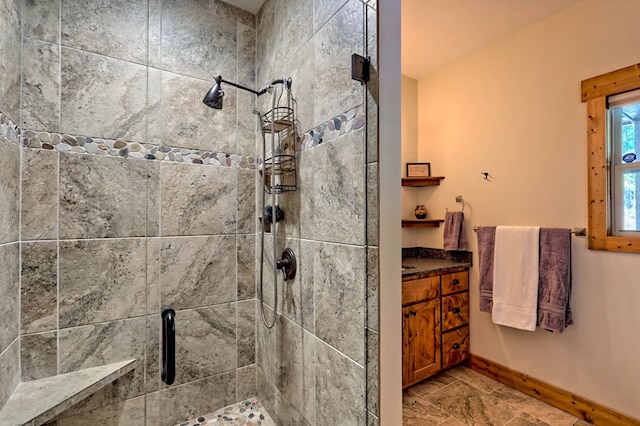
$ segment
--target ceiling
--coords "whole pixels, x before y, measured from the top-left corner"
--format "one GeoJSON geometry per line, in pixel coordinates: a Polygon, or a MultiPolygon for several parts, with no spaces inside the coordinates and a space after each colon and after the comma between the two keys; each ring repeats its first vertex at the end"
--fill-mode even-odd
{"type": "MultiPolygon", "coordinates": [[[[417,80],[442,67],[489,44],[523,28],[581,0],[402,0],[402,73],[417,80]]],[[[229,3],[256,15],[265,0],[224,0],[229,3]]]]}
{"type": "Polygon", "coordinates": [[[526,27],[581,0],[402,0],[402,74],[418,80],[432,72],[497,40],[526,27]]]}
{"type": "Polygon", "coordinates": [[[265,1],[266,0],[223,0],[227,3],[248,11],[256,15],[260,8],[265,1]]]}

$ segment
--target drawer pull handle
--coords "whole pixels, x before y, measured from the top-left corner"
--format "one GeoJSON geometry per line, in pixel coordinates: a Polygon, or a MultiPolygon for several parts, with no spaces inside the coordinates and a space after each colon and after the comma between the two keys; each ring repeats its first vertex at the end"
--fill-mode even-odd
{"type": "Polygon", "coordinates": [[[415,311],[411,311],[411,314],[414,316],[418,315],[417,314],[417,312],[415,311]]]}
{"type": "Polygon", "coordinates": [[[453,313],[456,314],[460,313],[460,308],[458,307],[454,307],[452,310],[453,313]]]}
{"type": "Polygon", "coordinates": [[[454,344],[453,344],[452,348],[455,350],[459,350],[461,346],[459,345],[461,344],[456,343],[454,344]]]}
{"type": "Polygon", "coordinates": [[[409,318],[410,315],[408,314],[404,314],[405,319],[406,318],[409,318]]]}
{"type": "Polygon", "coordinates": [[[451,281],[451,285],[456,285],[460,284],[460,281],[457,279],[453,279],[455,280],[451,281]]]}

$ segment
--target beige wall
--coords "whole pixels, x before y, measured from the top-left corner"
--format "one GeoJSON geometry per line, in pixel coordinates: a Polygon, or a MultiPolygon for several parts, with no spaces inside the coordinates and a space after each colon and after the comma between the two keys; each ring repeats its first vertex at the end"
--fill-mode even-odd
{"type": "MultiPolygon", "coordinates": [[[[418,152],[418,81],[403,74],[401,82],[402,93],[401,94],[401,134],[402,146],[401,159],[403,165],[409,162],[417,162],[418,152]]],[[[402,177],[406,176],[406,168],[402,166],[402,177]]]]}
{"type": "MultiPolygon", "coordinates": [[[[440,187],[423,189],[429,192],[428,209],[443,216],[446,208],[456,208],[455,195],[463,195],[467,203],[465,213],[469,227],[481,225],[535,225],[559,227],[585,227],[587,221],[585,107],[580,101],[580,80],[639,62],[640,33],[636,30],[640,17],[640,2],[633,0],[585,0],[490,46],[420,81],[418,85],[418,160],[431,162],[435,173],[447,176],[440,187]],[[480,172],[490,172],[490,181],[483,180],[480,172]]],[[[531,333],[493,325],[489,315],[478,311],[477,267],[473,267],[471,290],[472,303],[471,326],[472,352],[636,417],[640,417],[640,342],[638,338],[640,291],[637,275],[640,265],[640,255],[589,251],[585,238],[573,237],[573,283],[572,304],[576,324],[559,335],[540,330],[531,333]]],[[[419,245],[442,247],[442,229],[423,231],[418,240],[419,245]]],[[[477,262],[476,236],[468,229],[474,257],[477,262]]]]}
{"type": "MultiPolygon", "coordinates": [[[[402,177],[406,176],[406,162],[418,162],[418,81],[407,76],[402,75],[401,84],[401,134],[402,148],[401,153],[402,169],[402,177]]],[[[413,211],[423,195],[423,190],[407,187],[403,187],[401,192],[402,206],[402,218],[407,219],[415,219],[413,215],[413,211]]],[[[402,247],[412,247],[416,245],[420,238],[422,231],[414,228],[409,229],[402,229],[402,247]]]]}

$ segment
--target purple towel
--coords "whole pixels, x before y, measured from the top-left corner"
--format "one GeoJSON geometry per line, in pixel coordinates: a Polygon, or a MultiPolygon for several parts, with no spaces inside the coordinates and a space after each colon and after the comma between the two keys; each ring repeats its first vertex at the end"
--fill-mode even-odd
{"type": "Polygon", "coordinates": [[[538,326],[550,331],[561,332],[569,325],[574,324],[570,307],[571,281],[571,234],[569,229],[551,228],[541,228],[540,235],[539,279],[538,294],[538,326]]]}
{"type": "Polygon", "coordinates": [[[444,226],[444,250],[449,251],[467,250],[468,246],[465,232],[464,231],[464,215],[462,211],[457,211],[455,212],[446,212],[444,226]]]}
{"type": "Polygon", "coordinates": [[[494,258],[495,238],[496,226],[491,227],[478,227],[477,231],[478,245],[479,271],[480,312],[491,312],[493,304],[493,272],[494,258]]]}

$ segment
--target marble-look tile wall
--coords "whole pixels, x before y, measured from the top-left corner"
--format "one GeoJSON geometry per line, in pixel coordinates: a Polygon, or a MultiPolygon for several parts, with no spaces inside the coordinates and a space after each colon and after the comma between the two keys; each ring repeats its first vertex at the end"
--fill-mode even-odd
{"type": "Polygon", "coordinates": [[[2,0],[0,3],[0,28],[2,32],[0,39],[0,52],[3,58],[0,64],[0,92],[2,96],[0,99],[0,110],[7,115],[16,123],[20,123],[20,81],[21,77],[20,68],[20,63],[22,47],[21,43],[22,39],[21,0],[2,0]]]}
{"type": "MultiPolygon", "coordinates": [[[[63,0],[40,2],[24,1],[24,34],[2,36],[0,52],[14,54],[13,39],[24,46],[23,58],[3,65],[0,81],[4,93],[15,86],[15,99],[22,97],[22,109],[3,96],[0,109],[20,124],[11,140],[0,139],[0,260],[13,268],[2,268],[0,290],[16,299],[0,314],[0,407],[18,380],[28,381],[133,357],[138,360],[135,370],[59,416],[57,425],[77,425],[95,421],[116,425],[170,425],[256,395],[255,340],[255,134],[254,99],[226,86],[225,110],[216,112],[200,102],[217,74],[250,87],[255,86],[255,16],[219,1],[178,3],[170,0],[93,1],[63,0]],[[160,381],[161,309],[165,305],[176,309],[178,363],[175,383],[169,387],[160,381]]],[[[14,22],[9,0],[5,0],[0,19],[14,22]]]]}
{"type": "MultiPolygon", "coordinates": [[[[231,86],[225,88],[225,110],[220,113],[204,106],[201,101],[216,75],[255,88],[255,16],[220,1],[179,3],[165,0],[106,1],[55,0],[46,2],[25,1],[24,56],[22,72],[22,127],[28,129],[167,146],[238,154],[255,155],[255,117],[251,114],[255,98],[241,94],[231,86]]],[[[15,100],[3,99],[0,109],[17,121],[19,92],[15,100]]],[[[19,87],[20,55],[13,64],[16,78],[2,78],[3,85],[19,87]]],[[[13,39],[20,45],[18,34],[2,40],[8,52],[13,39]]],[[[10,21],[13,16],[0,16],[10,21]]],[[[10,15],[10,7],[2,12],[10,15]]]]}
{"type": "MultiPolygon", "coordinates": [[[[326,424],[373,425],[377,422],[378,393],[377,388],[377,280],[377,93],[375,77],[366,87],[351,79],[350,61],[352,53],[375,55],[376,3],[357,0],[267,0],[257,16],[257,66],[258,82],[275,75],[291,76],[302,137],[298,162],[298,191],[280,196],[279,203],[285,212],[285,223],[278,227],[278,251],[291,246],[299,260],[296,279],[285,282],[278,280],[278,307],[273,304],[273,278],[265,273],[265,294],[267,317],[272,319],[274,307],[277,313],[277,325],[270,331],[258,320],[257,337],[258,396],[278,424],[322,425],[326,424]],[[365,17],[369,21],[364,33],[365,17]]],[[[269,272],[273,261],[270,238],[267,243],[265,270],[269,272]]],[[[260,99],[259,106],[266,108],[267,102],[260,99]]]]}
{"type": "Polygon", "coordinates": [[[4,404],[19,382],[19,296],[20,292],[19,269],[19,259],[18,222],[10,219],[18,218],[19,182],[19,152],[17,146],[0,136],[0,148],[4,151],[0,159],[0,218],[9,220],[0,220],[0,264],[3,265],[0,274],[0,293],[3,299],[3,308],[0,314],[0,407],[4,404]]]}
{"type": "MultiPolygon", "coordinates": [[[[153,425],[173,424],[255,394],[255,314],[255,231],[239,234],[235,216],[255,210],[255,188],[248,190],[246,180],[253,182],[254,174],[233,168],[207,166],[23,149],[22,183],[36,187],[43,182],[61,182],[52,199],[47,191],[22,199],[23,216],[37,215],[41,204],[49,206],[40,220],[23,221],[23,236],[22,244],[21,331],[22,380],[27,381],[133,357],[139,359],[136,370],[59,417],[59,425],[81,424],[89,415],[106,419],[118,410],[133,410],[130,416],[153,425]],[[171,306],[177,311],[177,377],[172,387],[160,382],[160,307],[171,306]],[[220,395],[220,400],[192,398],[198,392],[220,395]],[[138,401],[146,399],[146,412],[139,413],[138,401]],[[168,404],[175,404],[176,411],[167,410],[168,404]],[[59,219],[52,222],[46,220],[49,215],[59,219]]],[[[0,284],[7,295],[12,285],[18,295],[18,242],[0,245],[3,264],[16,264],[14,277],[4,273],[0,284]]],[[[17,144],[7,146],[15,152],[15,177],[20,175],[17,144]]],[[[3,332],[1,343],[12,337],[3,332]]],[[[16,310],[14,330],[18,333],[16,310]]],[[[24,194],[34,188],[24,186],[24,194]]],[[[11,169],[3,163],[2,171],[11,169]]]]}
{"type": "Polygon", "coordinates": [[[1,0],[0,5],[0,70],[0,110],[8,114],[0,119],[0,126],[3,130],[0,134],[0,265],[0,293],[3,299],[3,308],[0,314],[0,407],[5,403],[19,382],[20,374],[19,331],[20,327],[19,306],[20,293],[19,280],[20,273],[19,254],[19,210],[20,188],[19,178],[20,152],[17,144],[17,132],[15,123],[19,123],[20,85],[21,31],[22,26],[21,13],[21,0],[1,0]]]}

